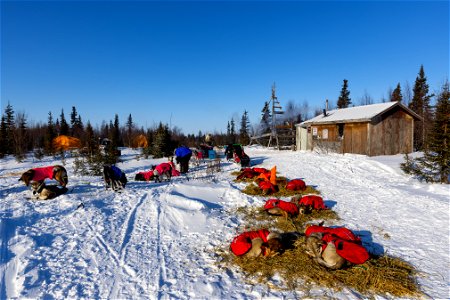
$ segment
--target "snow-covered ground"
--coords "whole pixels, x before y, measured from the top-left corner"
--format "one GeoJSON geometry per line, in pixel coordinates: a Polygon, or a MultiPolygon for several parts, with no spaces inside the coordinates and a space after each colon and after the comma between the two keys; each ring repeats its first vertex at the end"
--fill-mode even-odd
{"type": "MultiPolygon", "coordinates": [[[[233,182],[234,177],[230,173],[239,166],[223,161],[222,171],[213,178],[206,176],[206,166],[194,167],[188,177],[176,177],[169,183],[137,182],[132,179],[136,173],[164,160],[136,159],[136,150],[124,149],[123,162],[117,165],[125,171],[130,181],[123,193],[115,193],[104,188],[101,177],[79,176],[73,174],[73,159],[65,159],[69,175],[69,193],[49,201],[30,201],[31,191],[18,181],[19,175],[28,168],[63,163],[52,158],[35,161],[31,158],[20,164],[10,157],[0,160],[0,239],[0,298],[34,298],[57,299],[65,298],[152,299],[178,298],[182,299],[279,298],[329,297],[355,299],[359,295],[351,290],[336,291],[318,287],[308,291],[281,291],[271,289],[264,285],[250,285],[238,269],[228,270],[219,268],[214,250],[218,247],[226,248],[236,234],[244,229],[245,224],[231,212],[236,207],[249,205],[256,206],[262,205],[265,199],[246,195],[240,192],[242,184],[233,182]],[[82,202],[86,207],[76,209],[82,202]]],[[[321,191],[328,205],[342,218],[330,225],[344,225],[359,234],[372,253],[380,254],[384,252],[403,259],[412,264],[420,271],[418,281],[423,292],[431,298],[449,298],[449,205],[450,191],[447,185],[421,183],[403,174],[398,165],[403,156],[368,157],[357,155],[320,154],[309,152],[276,151],[251,146],[245,150],[252,159],[252,164],[269,168],[276,165],[278,173],[291,179],[301,178],[321,191]]]]}

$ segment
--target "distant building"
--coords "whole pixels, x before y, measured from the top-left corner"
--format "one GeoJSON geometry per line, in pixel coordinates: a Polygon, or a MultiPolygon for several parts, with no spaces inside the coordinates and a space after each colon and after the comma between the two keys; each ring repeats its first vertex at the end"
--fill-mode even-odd
{"type": "Polygon", "coordinates": [[[388,102],[369,105],[326,111],[322,114],[296,125],[296,145],[297,150],[307,150],[320,149],[326,151],[341,153],[349,153],[362,154],[370,156],[387,155],[392,155],[400,153],[409,153],[413,151],[413,147],[414,121],[422,121],[420,116],[399,102],[388,102]]]}

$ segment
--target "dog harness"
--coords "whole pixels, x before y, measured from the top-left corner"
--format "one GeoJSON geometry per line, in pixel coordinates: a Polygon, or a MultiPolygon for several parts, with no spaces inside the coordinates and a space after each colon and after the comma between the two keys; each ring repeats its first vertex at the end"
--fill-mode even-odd
{"type": "Polygon", "coordinates": [[[54,173],[53,174],[54,166],[47,166],[49,167],[34,168],[34,174],[32,180],[35,181],[42,181],[46,179],[46,178],[53,179],[54,173]]]}
{"type": "Polygon", "coordinates": [[[279,199],[271,199],[267,200],[264,206],[264,209],[267,210],[278,207],[279,208],[288,213],[292,215],[297,215],[299,214],[299,210],[296,204],[291,202],[284,201],[279,199]]]}
{"type": "Polygon", "coordinates": [[[267,238],[270,233],[269,231],[265,229],[260,229],[262,230],[245,232],[241,234],[234,238],[230,246],[231,251],[236,255],[239,256],[243,255],[246,253],[251,249],[252,245],[252,240],[256,238],[260,238],[265,242],[269,241],[268,240],[267,238]]]}

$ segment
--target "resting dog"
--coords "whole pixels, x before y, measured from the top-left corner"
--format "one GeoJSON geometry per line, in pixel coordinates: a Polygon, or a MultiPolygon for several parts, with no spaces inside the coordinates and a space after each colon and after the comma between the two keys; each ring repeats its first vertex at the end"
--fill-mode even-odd
{"type": "Polygon", "coordinates": [[[33,189],[33,194],[36,199],[45,200],[56,198],[56,197],[66,193],[69,190],[65,187],[59,187],[56,185],[46,185],[45,182],[40,183],[40,182],[35,181],[31,183],[32,191],[33,189]]]}
{"type": "Polygon", "coordinates": [[[68,180],[67,171],[63,166],[59,165],[55,165],[53,166],[43,167],[30,169],[22,174],[19,180],[24,182],[26,186],[29,186],[30,182],[36,182],[43,183],[45,179],[53,179],[57,180],[62,187],[66,187],[68,180]]]}
{"type": "Polygon", "coordinates": [[[113,165],[104,165],[104,169],[103,172],[106,190],[110,187],[115,191],[122,189],[124,189],[126,184],[127,184],[127,179],[125,173],[123,172],[117,167],[113,165]]]}
{"type": "Polygon", "coordinates": [[[322,233],[314,233],[306,238],[306,252],[309,256],[313,257],[316,262],[328,268],[333,269],[340,269],[347,261],[337,253],[334,243],[324,243],[322,239],[322,233]]]}
{"type": "Polygon", "coordinates": [[[260,229],[262,230],[244,232],[234,238],[230,246],[231,251],[237,256],[241,256],[249,258],[255,258],[261,256],[268,257],[273,256],[283,251],[283,247],[281,243],[281,239],[280,235],[276,233],[272,233],[265,229],[260,229]]]}
{"type": "Polygon", "coordinates": [[[305,232],[306,237],[306,253],[314,258],[317,263],[331,269],[338,269],[344,266],[347,261],[354,264],[362,264],[369,259],[369,254],[361,242],[361,239],[350,230],[344,227],[333,228],[313,225],[308,227],[305,232]]]}

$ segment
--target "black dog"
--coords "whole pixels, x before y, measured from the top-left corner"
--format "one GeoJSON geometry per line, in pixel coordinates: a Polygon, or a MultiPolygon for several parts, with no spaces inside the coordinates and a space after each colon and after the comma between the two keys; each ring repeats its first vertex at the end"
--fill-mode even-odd
{"type": "Polygon", "coordinates": [[[104,169],[103,172],[106,190],[107,189],[111,187],[114,191],[117,191],[125,188],[125,186],[127,183],[127,179],[125,173],[123,172],[117,167],[113,165],[104,165],[104,169]]]}
{"type": "Polygon", "coordinates": [[[65,187],[59,187],[56,185],[46,185],[45,182],[39,183],[41,182],[33,181],[31,184],[34,198],[42,200],[46,200],[55,198],[59,196],[60,195],[64,194],[69,190],[65,187]]]}

